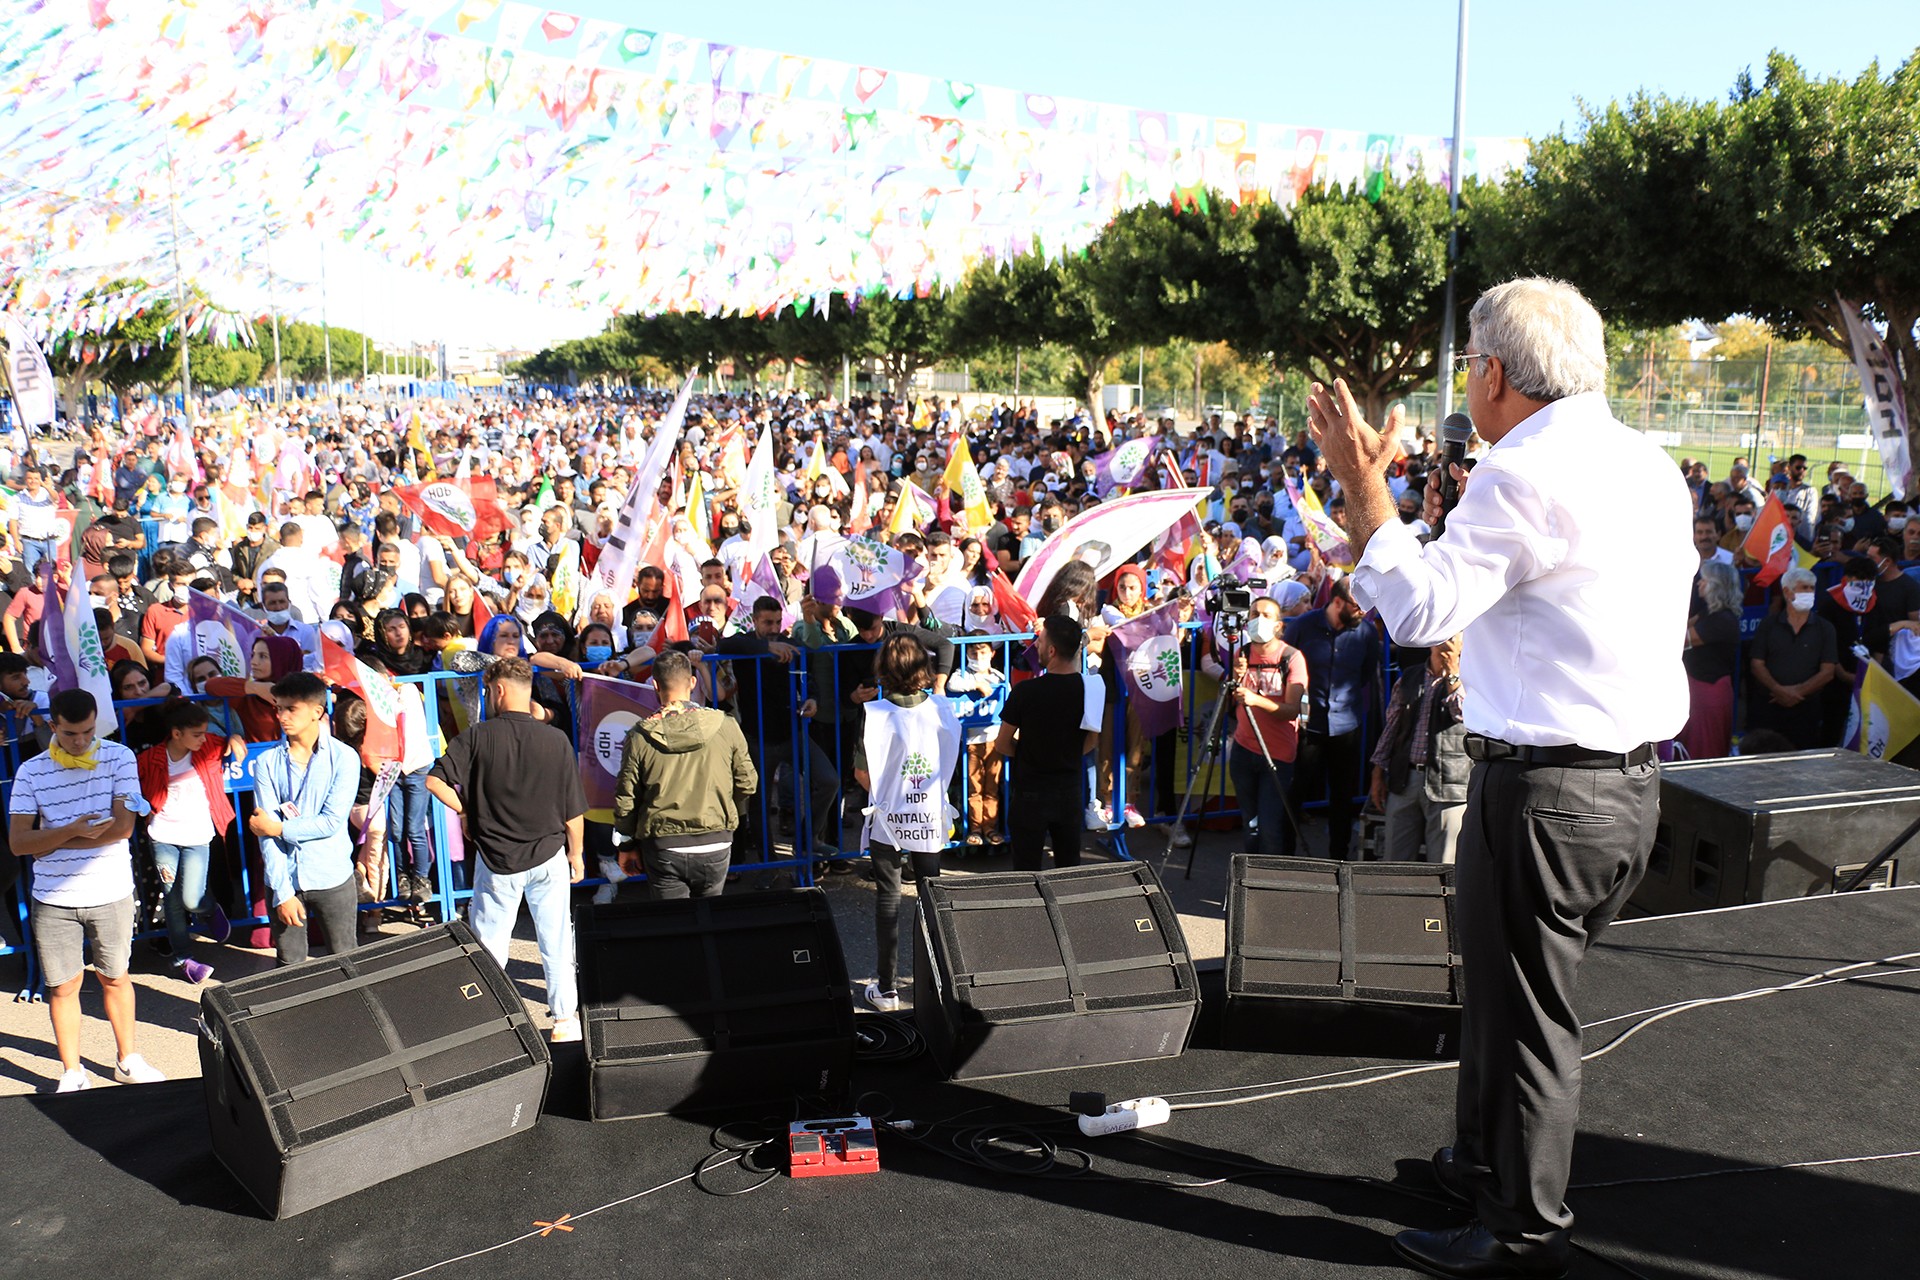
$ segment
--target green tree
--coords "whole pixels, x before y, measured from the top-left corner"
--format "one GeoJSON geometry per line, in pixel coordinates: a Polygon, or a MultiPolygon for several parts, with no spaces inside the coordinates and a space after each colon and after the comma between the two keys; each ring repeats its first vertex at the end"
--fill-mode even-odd
{"type": "Polygon", "coordinates": [[[1529,167],[1483,201],[1470,223],[1487,269],[1501,274],[1544,273],[1572,280],[1612,319],[1647,328],[1745,313],[1766,322],[1787,340],[1807,336],[1851,354],[1835,295],[1863,304],[1868,317],[1884,325],[1901,371],[1910,431],[1920,427],[1920,160],[1920,54],[1887,76],[1875,65],[1854,79],[1810,79],[1794,61],[1775,52],[1760,83],[1743,74],[1726,104],[1643,95],[1584,114],[1576,130],[1535,142],[1529,167]]]}
{"type": "Polygon", "coordinates": [[[858,355],[878,360],[895,401],[907,399],[916,374],[955,352],[952,294],[941,292],[901,300],[883,292],[846,300],[851,306],[851,340],[858,355]]]}
{"type": "Polygon", "coordinates": [[[1311,186],[1289,210],[1266,204],[1257,211],[1243,249],[1229,243],[1202,313],[1205,327],[1189,336],[1226,339],[1249,358],[1269,358],[1278,368],[1303,367],[1321,381],[1344,378],[1372,421],[1380,421],[1389,402],[1435,380],[1447,270],[1447,243],[1452,220],[1446,190],[1418,178],[1408,184],[1387,183],[1375,198],[1359,187],[1311,186]]]}
{"type": "Polygon", "coordinates": [[[954,316],[954,345],[959,352],[990,351],[1011,343],[1026,349],[1054,342],[1072,353],[1072,389],[1097,413],[1108,363],[1135,342],[1120,330],[1106,304],[1086,255],[1048,260],[1036,244],[1035,250],[1005,263],[982,265],[969,274],[954,316]]]}

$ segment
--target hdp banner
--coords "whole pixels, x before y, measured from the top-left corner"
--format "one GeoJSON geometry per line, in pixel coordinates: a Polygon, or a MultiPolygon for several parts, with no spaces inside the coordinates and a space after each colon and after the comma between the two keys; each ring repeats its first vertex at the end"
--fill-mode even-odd
{"type": "Polygon", "coordinates": [[[4,335],[8,350],[7,362],[13,397],[24,426],[46,428],[56,420],[56,392],[54,380],[42,351],[16,316],[0,311],[0,332],[4,335]]]}
{"type": "Polygon", "coordinates": [[[1847,330],[1863,393],[1868,421],[1881,456],[1892,499],[1904,498],[1912,489],[1912,464],[1908,440],[1908,425],[1900,371],[1884,341],[1863,318],[1858,305],[1835,296],[1847,330]]]}
{"type": "Polygon", "coordinates": [[[1183,717],[1182,700],[1183,687],[1179,629],[1171,601],[1116,626],[1111,632],[1129,692],[1129,705],[1147,737],[1156,737],[1179,726],[1183,717]]]}
{"type": "Polygon", "coordinates": [[[642,719],[659,711],[659,698],[653,686],[587,674],[579,684],[579,765],[588,806],[587,817],[595,822],[612,823],[614,797],[628,733],[642,719]]]}

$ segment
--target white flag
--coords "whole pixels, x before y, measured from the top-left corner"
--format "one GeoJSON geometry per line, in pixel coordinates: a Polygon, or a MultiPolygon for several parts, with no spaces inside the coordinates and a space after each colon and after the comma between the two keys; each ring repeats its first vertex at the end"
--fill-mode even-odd
{"type": "Polygon", "coordinates": [[[16,316],[0,312],[7,345],[7,369],[14,400],[24,425],[30,428],[51,426],[56,420],[56,391],[53,377],[42,352],[16,316]]]}
{"type": "Polygon", "coordinates": [[[596,596],[603,593],[612,594],[617,605],[624,605],[638,570],[648,522],[653,512],[660,483],[675,452],[698,371],[692,372],[660,424],[635,474],[634,481],[587,584],[579,594],[578,612],[582,618],[596,596]]]}
{"type": "Polygon", "coordinates": [[[1859,306],[1835,295],[1845,324],[1862,388],[1868,422],[1882,459],[1891,498],[1902,499],[1911,491],[1912,481],[1907,416],[1898,368],[1884,342],[1862,316],[1859,306]]]}

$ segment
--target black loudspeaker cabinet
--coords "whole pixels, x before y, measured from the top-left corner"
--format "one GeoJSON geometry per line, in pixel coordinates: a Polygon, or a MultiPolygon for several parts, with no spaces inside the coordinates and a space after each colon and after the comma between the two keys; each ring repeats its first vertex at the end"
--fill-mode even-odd
{"type": "Polygon", "coordinates": [[[199,1052],[214,1152],[270,1217],[284,1218],[534,1127],[541,1110],[550,1074],[549,1052],[507,977],[462,922],[218,985],[202,994],[199,1052]]]}
{"type": "MultiPolygon", "coordinates": [[[[1660,821],[1646,871],[1629,904],[1636,913],[1669,914],[1831,893],[1920,817],[1920,773],[1848,750],[1813,750],[1678,762],[1660,767],[1660,821]]],[[[1875,887],[1920,883],[1920,841],[1914,841],[1883,864],[1870,883],[1875,887]]]]}
{"type": "Polygon", "coordinates": [[[583,906],[576,912],[576,934],[592,1118],[608,1120],[790,1102],[798,1096],[840,1102],[848,1090],[854,1044],[854,1011],[846,967],[826,894],[817,887],[706,898],[583,906]]]}
{"type": "Polygon", "coordinates": [[[953,1078],[983,1078],[1178,1056],[1184,1050],[1198,1011],[1197,983],[1177,914],[1150,866],[1127,862],[1043,871],[939,877],[921,884],[914,1001],[916,1023],[936,1059],[953,1078]]]}
{"type": "Polygon", "coordinates": [[[1227,912],[1227,974],[1224,1040],[1228,1048],[1320,1055],[1442,1059],[1457,1057],[1460,1016],[1460,960],[1455,944],[1453,867],[1438,864],[1332,862],[1325,859],[1238,855],[1232,861],[1227,912]]]}

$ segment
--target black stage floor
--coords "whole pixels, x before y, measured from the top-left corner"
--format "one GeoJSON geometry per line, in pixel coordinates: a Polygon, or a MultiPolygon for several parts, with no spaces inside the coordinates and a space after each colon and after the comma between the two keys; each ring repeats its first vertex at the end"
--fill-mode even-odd
{"type": "MultiPolygon", "coordinates": [[[[979,1275],[1081,1277],[1158,1274],[1336,1277],[1401,1274],[1388,1245],[1397,1228],[1456,1223],[1455,1211],[1366,1182],[1267,1177],[1203,1188],[1166,1187],[1230,1174],[1235,1159],[1386,1180],[1429,1193],[1423,1157],[1447,1138],[1454,1074],[1445,1069],[1237,1106],[1179,1112],[1146,1142],[1076,1139],[1102,1172],[1141,1177],[1146,1183],[995,1176],[932,1149],[960,1126],[937,1127],[922,1141],[884,1136],[879,1176],[772,1182],[741,1198],[719,1199],[683,1182],[589,1213],[686,1174],[708,1151],[709,1123],[676,1119],[587,1124],[579,1053],[559,1058],[547,1118],[532,1132],[276,1224],[259,1216],[208,1152],[198,1081],[0,1101],[0,1275],[40,1277],[341,1277],[586,1275],[796,1277],[979,1275]],[[575,1228],[481,1252],[568,1213],[575,1228]]],[[[1589,1065],[1574,1180],[1585,1185],[1920,1150],[1920,977],[1916,959],[1847,971],[1859,979],[1683,1011],[1653,1023],[1589,1065]]],[[[1573,1191],[1583,1244],[1572,1275],[1654,1277],[1908,1277],[1920,1274],[1920,1160],[1907,1157],[1573,1191]]],[[[1787,983],[1809,974],[1920,950],[1920,888],[1621,923],[1587,965],[1583,1012],[1591,1021],[1787,983]]],[[[1197,1047],[1173,1062],[965,1085],[938,1083],[922,1063],[863,1067],[858,1086],[883,1091],[920,1124],[992,1106],[969,1119],[1058,1124],[1068,1089],[1102,1089],[1111,1097],[1253,1086],[1355,1067],[1355,1061],[1242,1054],[1197,1047]]],[[[1631,1017],[1589,1031],[1589,1052],[1635,1023],[1631,1017]]],[[[746,1185],[734,1167],[713,1176],[716,1191],[746,1185]]]]}

